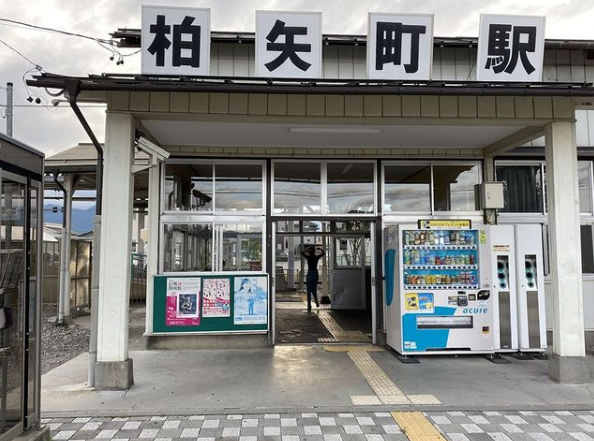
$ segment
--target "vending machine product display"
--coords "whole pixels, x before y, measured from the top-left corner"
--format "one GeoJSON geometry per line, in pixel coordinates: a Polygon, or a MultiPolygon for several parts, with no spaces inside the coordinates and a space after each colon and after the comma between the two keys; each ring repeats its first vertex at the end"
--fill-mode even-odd
{"type": "Polygon", "coordinates": [[[484,285],[488,287],[488,281],[481,280],[479,253],[480,232],[476,229],[455,227],[431,228],[420,228],[414,225],[404,225],[399,227],[393,226],[386,236],[387,251],[394,250],[394,275],[385,274],[387,278],[393,277],[394,296],[387,308],[387,325],[392,327],[387,336],[387,344],[402,354],[492,353],[494,347],[492,301],[489,289],[480,289],[484,285]]]}

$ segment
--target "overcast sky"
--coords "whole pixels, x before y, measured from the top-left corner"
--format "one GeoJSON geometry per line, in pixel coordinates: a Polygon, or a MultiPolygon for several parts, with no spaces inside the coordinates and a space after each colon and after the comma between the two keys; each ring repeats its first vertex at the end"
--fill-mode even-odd
{"type": "MultiPolygon", "coordinates": [[[[172,1],[158,0],[22,0],[18,1],[0,0],[0,17],[101,38],[109,38],[109,33],[121,27],[140,28],[141,4],[148,4],[211,8],[211,30],[216,31],[255,31],[255,10],[323,11],[323,32],[337,34],[366,34],[367,12],[433,13],[435,17],[435,37],[477,37],[480,13],[546,15],[546,39],[581,39],[594,40],[594,2],[590,0],[379,0],[179,0],[172,1]]],[[[93,41],[47,32],[37,31],[0,23],[0,39],[20,52],[46,72],[79,76],[104,73],[140,73],[140,54],[128,57],[122,67],[109,60],[110,54],[93,41]]],[[[0,86],[13,81],[15,90],[13,136],[49,155],[89,140],[70,108],[63,103],[51,111],[41,105],[29,104],[22,78],[24,73],[34,66],[0,42],[0,86]]],[[[104,140],[104,109],[84,107],[83,111],[100,141],[104,140]]],[[[6,104],[5,88],[0,90],[0,104],[6,104]]],[[[6,121],[4,117],[0,121],[0,131],[6,133],[6,121]]],[[[48,102],[52,99],[42,91],[33,89],[48,102]]],[[[0,107],[3,116],[5,107],[0,107]]]]}

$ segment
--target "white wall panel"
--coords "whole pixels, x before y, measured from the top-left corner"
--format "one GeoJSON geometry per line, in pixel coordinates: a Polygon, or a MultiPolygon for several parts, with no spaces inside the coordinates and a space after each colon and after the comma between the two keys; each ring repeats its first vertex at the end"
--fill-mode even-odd
{"type": "Polygon", "coordinates": [[[325,78],[338,78],[338,71],[339,73],[338,64],[338,47],[334,46],[323,46],[323,73],[325,78]]]}
{"type": "Polygon", "coordinates": [[[589,130],[588,111],[580,110],[576,110],[576,138],[577,146],[581,147],[586,146],[592,145],[590,143],[589,130]]]}

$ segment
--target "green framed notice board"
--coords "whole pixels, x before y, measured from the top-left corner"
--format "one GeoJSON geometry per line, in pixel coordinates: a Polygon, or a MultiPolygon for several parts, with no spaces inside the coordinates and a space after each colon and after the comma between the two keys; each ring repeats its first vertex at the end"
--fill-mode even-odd
{"type": "Polygon", "coordinates": [[[269,330],[269,309],[268,274],[264,273],[226,273],[154,275],[154,293],[153,332],[158,333],[196,333],[261,332],[269,330]]]}

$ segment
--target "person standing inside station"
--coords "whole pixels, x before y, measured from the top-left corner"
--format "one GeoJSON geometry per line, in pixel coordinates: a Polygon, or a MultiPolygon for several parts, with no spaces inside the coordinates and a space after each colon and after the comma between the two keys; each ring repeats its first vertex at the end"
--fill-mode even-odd
{"type": "Polygon", "coordinates": [[[312,296],[317,307],[319,307],[319,301],[317,295],[317,287],[319,279],[319,275],[317,267],[319,261],[325,254],[324,248],[319,247],[309,246],[306,250],[301,252],[301,255],[307,260],[308,270],[306,278],[307,296],[307,306],[308,312],[311,312],[311,307],[312,296]]]}

